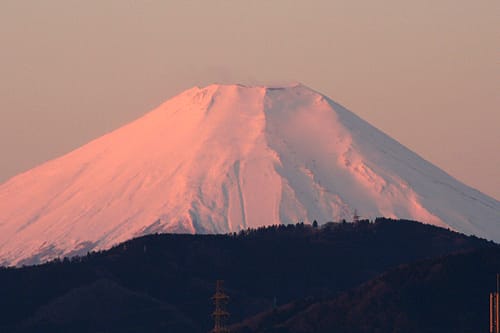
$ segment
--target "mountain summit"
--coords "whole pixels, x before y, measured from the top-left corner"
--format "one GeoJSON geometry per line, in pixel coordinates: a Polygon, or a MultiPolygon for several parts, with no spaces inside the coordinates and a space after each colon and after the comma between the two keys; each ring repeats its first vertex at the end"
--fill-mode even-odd
{"type": "Polygon", "coordinates": [[[0,186],[0,264],[38,263],[59,256],[82,254],[95,249],[103,249],[136,236],[158,232],[197,233],[223,233],[272,224],[317,220],[321,222],[351,219],[355,210],[363,217],[372,218],[379,216],[413,219],[500,242],[500,202],[459,182],[330,99],[302,85],[282,87],[215,85],[190,89],[171,99],[143,117],[68,154],[15,177],[0,186]]]}

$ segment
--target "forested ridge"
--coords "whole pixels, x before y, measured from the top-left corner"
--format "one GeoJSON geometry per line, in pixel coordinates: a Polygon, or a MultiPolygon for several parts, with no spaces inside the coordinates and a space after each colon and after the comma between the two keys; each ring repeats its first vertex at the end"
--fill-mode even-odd
{"type": "MultiPolygon", "coordinates": [[[[364,295],[372,295],[368,309],[383,309],[385,300],[395,308],[404,310],[390,293],[392,284],[383,283],[390,291],[377,293],[368,288],[391,274],[401,274],[400,281],[404,281],[405,268],[408,272],[429,260],[449,260],[449,254],[471,255],[482,249],[494,258],[498,258],[498,245],[488,241],[417,222],[379,218],[375,222],[361,221],[354,223],[332,223],[316,226],[301,223],[294,225],[278,225],[226,235],[194,235],[162,234],[145,236],[122,243],[107,251],[94,252],[82,257],[62,258],[42,265],[0,269],[0,305],[2,312],[0,319],[0,331],[13,332],[175,332],[207,332],[212,324],[211,314],[213,307],[211,299],[217,279],[224,279],[226,291],[230,296],[230,322],[234,324],[248,321],[254,324],[235,326],[235,331],[304,332],[323,329],[330,332],[338,325],[345,333],[350,326],[356,332],[375,332],[375,330],[356,331],[350,318],[356,318],[356,310],[367,304],[364,295]],[[312,320],[324,326],[308,327],[304,323],[318,313],[322,313],[321,318],[312,320]],[[349,306],[350,312],[341,317],[342,306],[349,306]],[[269,322],[258,322],[257,315],[269,322]],[[286,314],[281,311],[294,308],[286,314]],[[280,319],[271,316],[280,313],[280,319]]],[[[488,264],[486,258],[482,266],[462,268],[464,272],[475,271],[484,279],[484,269],[488,264]]],[[[377,315],[381,318],[391,318],[390,313],[377,311],[370,318],[377,315]]],[[[401,291],[401,302],[413,302],[401,291]]],[[[471,324],[478,319],[478,312],[469,316],[471,324]]],[[[410,281],[426,281],[407,273],[410,281]]],[[[461,274],[456,280],[470,278],[461,274]]],[[[453,302],[461,302],[460,298],[452,298],[453,302]]],[[[423,283],[422,296],[427,291],[423,283]]],[[[417,302],[414,307],[426,304],[417,302]]],[[[415,323],[409,318],[405,323],[415,323]]]]}

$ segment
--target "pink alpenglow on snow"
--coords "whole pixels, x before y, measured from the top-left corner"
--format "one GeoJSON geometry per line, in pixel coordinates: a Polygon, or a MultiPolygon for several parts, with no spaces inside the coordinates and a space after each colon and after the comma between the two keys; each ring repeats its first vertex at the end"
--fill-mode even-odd
{"type": "Polygon", "coordinates": [[[281,87],[218,85],[190,89],[171,99],[143,117],[68,154],[15,177],[0,186],[0,264],[7,265],[42,262],[57,257],[85,254],[89,250],[105,249],[136,236],[158,232],[193,233],[222,233],[279,223],[351,220],[355,208],[362,217],[373,218],[379,216],[412,219],[500,242],[500,202],[459,182],[330,99],[301,84],[281,87]]]}

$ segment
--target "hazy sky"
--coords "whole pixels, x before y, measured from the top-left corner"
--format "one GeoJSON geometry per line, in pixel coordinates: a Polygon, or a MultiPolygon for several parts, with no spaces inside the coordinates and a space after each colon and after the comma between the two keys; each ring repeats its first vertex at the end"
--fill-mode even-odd
{"type": "Polygon", "coordinates": [[[213,82],[255,84],[298,81],[331,97],[411,149],[465,183],[499,199],[500,189],[500,0],[467,0],[291,1],[266,0],[188,1],[65,0],[51,1],[0,0],[0,181],[73,149],[140,116],[175,94],[194,85],[202,86],[213,82]]]}

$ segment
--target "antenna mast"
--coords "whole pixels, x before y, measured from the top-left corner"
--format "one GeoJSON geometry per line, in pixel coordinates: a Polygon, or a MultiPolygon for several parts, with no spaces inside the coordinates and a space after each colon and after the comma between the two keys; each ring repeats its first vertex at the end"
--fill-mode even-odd
{"type": "Polygon", "coordinates": [[[490,293],[490,333],[500,333],[500,295],[499,290],[500,278],[500,274],[496,273],[496,288],[497,286],[496,292],[494,292],[490,293]]]}
{"type": "Polygon", "coordinates": [[[354,209],[353,218],[353,222],[358,223],[360,220],[360,215],[359,217],[357,209],[354,209]]]}
{"type": "Polygon", "coordinates": [[[211,333],[229,333],[229,329],[226,327],[227,319],[229,318],[229,314],[226,309],[226,306],[228,302],[229,298],[223,291],[223,280],[217,280],[216,285],[216,294],[212,297],[215,306],[215,310],[212,315],[214,319],[214,327],[211,333]]]}

